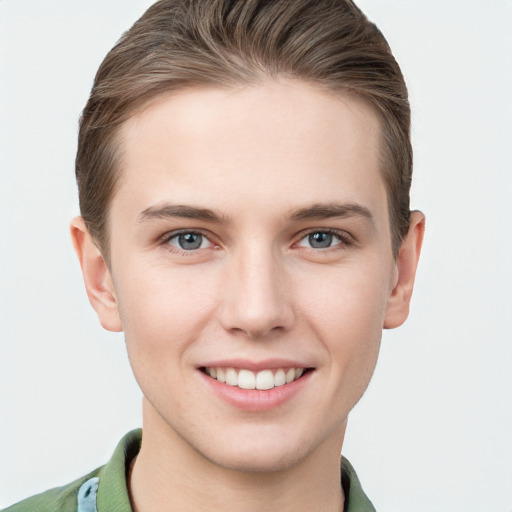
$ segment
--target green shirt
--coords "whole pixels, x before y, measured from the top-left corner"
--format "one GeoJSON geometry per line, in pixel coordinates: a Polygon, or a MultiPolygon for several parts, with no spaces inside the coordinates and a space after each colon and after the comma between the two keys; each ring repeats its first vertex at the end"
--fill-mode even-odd
{"type": "MultiPolygon", "coordinates": [[[[25,500],[6,509],[2,512],[132,512],[127,486],[126,475],[131,462],[140,449],[142,431],[138,429],[127,434],[119,443],[110,461],[104,466],[65,486],[53,489],[25,500]]],[[[344,512],[375,512],[374,507],[364,493],[354,470],[350,463],[342,456],[342,484],[345,494],[345,505],[344,512]]]]}

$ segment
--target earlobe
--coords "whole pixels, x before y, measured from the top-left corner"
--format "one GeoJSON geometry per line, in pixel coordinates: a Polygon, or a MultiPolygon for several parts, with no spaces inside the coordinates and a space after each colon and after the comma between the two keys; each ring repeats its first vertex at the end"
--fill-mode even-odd
{"type": "Polygon", "coordinates": [[[407,318],[409,311],[410,302],[412,295],[416,271],[420,254],[425,228],[425,216],[420,211],[412,211],[411,216],[409,230],[402,242],[398,257],[396,262],[397,276],[397,280],[389,298],[383,327],[387,329],[395,328],[403,324],[407,318]]]}
{"type": "Polygon", "coordinates": [[[100,251],[94,242],[88,230],[82,217],[78,217],[72,220],[70,228],[71,236],[75,251],[79,260],[89,301],[97,313],[101,324],[106,330],[118,332],[123,330],[118,308],[115,292],[111,275],[107,265],[100,251]]]}

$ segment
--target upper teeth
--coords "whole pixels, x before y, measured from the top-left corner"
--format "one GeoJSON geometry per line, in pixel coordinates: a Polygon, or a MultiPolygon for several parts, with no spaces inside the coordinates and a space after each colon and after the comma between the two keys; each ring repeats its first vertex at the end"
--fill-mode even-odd
{"type": "Polygon", "coordinates": [[[299,378],[304,372],[304,368],[292,368],[272,370],[268,369],[257,372],[245,369],[241,369],[218,367],[208,367],[204,369],[208,375],[217,380],[228,385],[250,390],[250,389],[267,390],[290,383],[299,378]]]}

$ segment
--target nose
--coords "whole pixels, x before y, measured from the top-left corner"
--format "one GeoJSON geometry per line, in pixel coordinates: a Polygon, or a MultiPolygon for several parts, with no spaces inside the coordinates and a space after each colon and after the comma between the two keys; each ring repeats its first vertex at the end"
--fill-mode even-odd
{"type": "Polygon", "coordinates": [[[294,322],[294,315],[291,290],[281,261],[269,248],[255,247],[249,247],[233,255],[226,269],[225,278],[223,285],[223,299],[220,311],[220,320],[224,328],[234,334],[244,335],[253,339],[262,339],[289,329],[294,322]]]}

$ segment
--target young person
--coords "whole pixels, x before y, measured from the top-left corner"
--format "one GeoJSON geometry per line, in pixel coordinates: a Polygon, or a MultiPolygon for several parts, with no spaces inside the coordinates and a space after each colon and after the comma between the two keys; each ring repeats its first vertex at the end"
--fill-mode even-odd
{"type": "Polygon", "coordinates": [[[340,457],[348,415],[367,387],[377,360],[382,329],[400,326],[407,317],[424,228],[424,215],[409,210],[412,157],[409,134],[410,113],[405,82],[382,34],[350,0],[160,0],[121,39],[103,61],[81,119],[76,167],[82,216],[72,222],[71,231],[89,298],[104,328],[124,332],[131,365],[143,393],[143,430],[129,433],[120,443],[109,463],[72,483],[14,505],[8,511],[136,512],[178,510],[304,510],[360,512],[374,510],[348,461],[340,457]]]}

